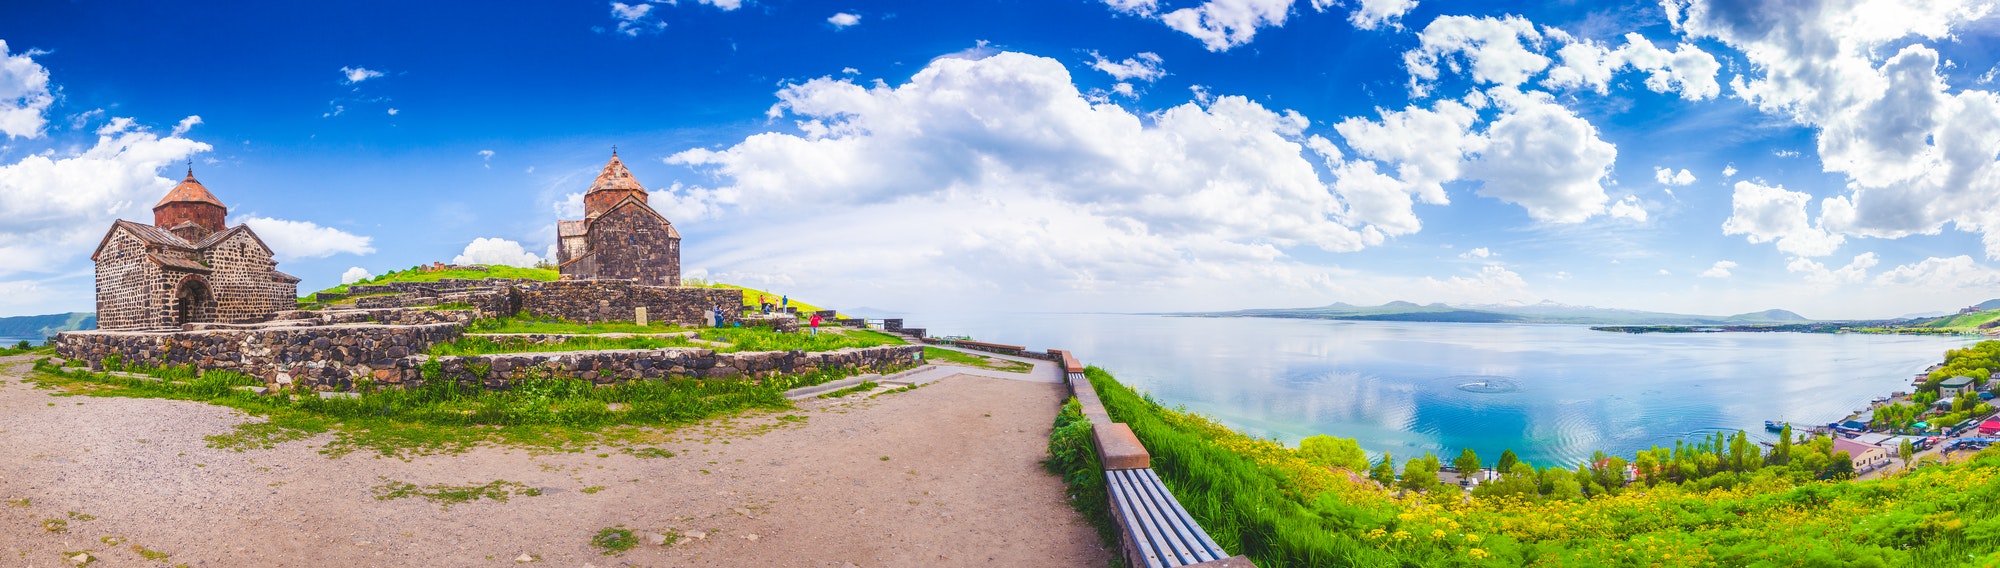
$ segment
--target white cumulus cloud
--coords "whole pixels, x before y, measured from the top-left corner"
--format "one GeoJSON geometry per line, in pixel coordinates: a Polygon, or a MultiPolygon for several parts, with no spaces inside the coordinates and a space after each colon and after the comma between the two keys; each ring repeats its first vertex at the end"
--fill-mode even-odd
{"type": "Polygon", "coordinates": [[[343,82],[347,84],[356,84],[371,79],[385,76],[383,72],[362,67],[342,67],[340,71],[344,78],[343,82]]]}
{"type": "Polygon", "coordinates": [[[1162,58],[1153,52],[1142,52],[1121,61],[1111,61],[1093,50],[1090,54],[1094,61],[1090,64],[1092,68],[1106,73],[1120,81],[1135,80],[1151,82],[1165,75],[1165,71],[1161,68],[1162,58]]]}
{"type": "Polygon", "coordinates": [[[1902,285],[1925,289],[1976,288],[1992,288],[2000,285],[2000,271],[1979,264],[1966,254],[1947,258],[1931,257],[1916,263],[1901,265],[1880,274],[1875,281],[1879,285],[1902,285]]]}
{"type": "Polygon", "coordinates": [[[1699,274],[1700,277],[1707,278],[1728,278],[1732,275],[1731,270],[1737,267],[1738,263],[1731,261],[1723,260],[1716,262],[1708,269],[1699,274]]]}
{"type": "MultiPolygon", "coordinates": [[[[1693,184],[1698,180],[1688,169],[1682,169],[1677,172],[1670,168],[1655,168],[1655,179],[1659,184],[1674,186],[1685,186],[1693,184]]],[[[1733,175],[1734,170],[1731,168],[1725,171],[1725,176],[1733,175]]]]}
{"type": "Polygon", "coordinates": [[[1817,129],[1817,149],[1823,169],[1849,177],[1848,193],[1830,198],[1821,205],[1824,228],[1842,234],[1886,238],[1938,233],[1948,222],[1956,229],[1981,234],[1988,258],[2000,258],[2000,199],[2000,133],[2000,92],[1952,87],[1940,71],[1950,65],[1932,45],[1957,41],[1956,34],[1979,33],[1977,26],[1995,13],[1995,3],[1983,0],[1845,0],[1761,1],[1667,0],[1669,20],[1692,38],[1712,38],[1744,52],[1750,71],[1730,82],[1735,95],[1766,111],[1817,129]]]}
{"type": "Polygon", "coordinates": [[[829,17],[826,21],[837,29],[842,29],[859,24],[862,16],[850,13],[841,12],[829,17]]]}
{"type": "Polygon", "coordinates": [[[666,28],[667,24],[652,13],[655,8],[652,4],[641,3],[637,4],[627,4],[620,2],[610,2],[611,14],[616,22],[615,32],[623,35],[635,37],[642,34],[658,33],[666,28]]]}
{"type": "Polygon", "coordinates": [[[351,284],[372,278],[375,276],[369,271],[361,267],[356,266],[348,269],[341,275],[341,284],[351,284]]]}
{"type": "Polygon", "coordinates": [[[240,221],[247,226],[271,248],[280,260],[326,257],[341,253],[363,255],[375,252],[371,245],[372,237],[355,235],[332,227],[322,227],[313,222],[288,220],[256,216],[249,216],[240,221]]]}
{"type": "Polygon", "coordinates": [[[526,250],[519,242],[498,238],[487,238],[482,237],[474,240],[466,246],[462,253],[453,258],[452,263],[462,265],[477,264],[500,265],[520,267],[533,267],[542,262],[543,258],[526,250]]]}
{"type": "Polygon", "coordinates": [[[1493,254],[1488,247],[1477,247],[1459,255],[1463,259],[1484,259],[1493,256],[1493,254]]]}
{"type": "Polygon", "coordinates": [[[1866,271],[1879,263],[1879,258],[1874,252],[1859,254],[1847,265],[1837,269],[1830,269],[1821,263],[1803,257],[1795,258],[1786,266],[1788,271],[1802,274],[1809,283],[1825,286],[1860,283],[1866,279],[1866,271]]]}
{"type": "Polygon", "coordinates": [[[1722,226],[1725,235],[1746,235],[1750,243],[1776,242],[1778,250],[1790,254],[1805,257],[1829,256],[1845,241],[1842,236],[1830,233],[1810,222],[1806,207],[1812,196],[1801,192],[1790,191],[1778,186],[1768,186],[1748,181],[1739,181],[1735,185],[1732,201],[1732,214],[1722,226]]]}
{"type": "Polygon", "coordinates": [[[31,51],[10,55],[6,41],[0,39],[0,133],[4,133],[10,138],[40,138],[47,122],[45,111],[55,101],[49,88],[50,82],[47,70],[32,59],[39,52],[31,51]]]}
{"type": "MultiPolygon", "coordinates": [[[[1371,30],[1386,26],[1400,29],[1400,17],[1416,7],[1417,0],[1356,0],[1357,5],[1350,13],[1349,22],[1358,29],[1371,30]]],[[[1322,7],[1327,0],[1314,0],[1315,7],[1322,7]]]]}
{"type": "Polygon", "coordinates": [[[1602,185],[1617,155],[1616,147],[1600,138],[1595,126],[1541,92],[1514,93],[1498,88],[1504,94],[1495,99],[1505,111],[1486,132],[1486,147],[1468,169],[1469,176],[1483,182],[1476,193],[1522,206],[1534,220],[1550,223],[1577,223],[1603,212],[1609,199],[1602,185]]]}
{"type": "Polygon", "coordinates": [[[1442,70],[1448,69],[1454,72],[1469,70],[1472,78],[1480,83],[1509,87],[1518,87],[1550,65],[1551,59],[1541,54],[1543,37],[1532,22],[1518,16],[1506,16],[1501,18],[1460,16],[1453,15],[1436,18],[1419,33],[1419,46],[1402,55],[1410,76],[1411,90],[1421,96],[1429,92],[1429,83],[1438,79],[1442,70]]]}
{"type": "Polygon", "coordinates": [[[654,194],[661,210],[695,211],[714,216],[742,214],[764,219],[802,210],[841,218],[891,215],[932,236],[917,250],[902,236],[801,230],[820,245],[811,256],[752,241],[700,264],[719,275],[762,265],[761,274],[844,273],[866,265],[893,269],[942,261],[939,275],[956,274],[973,283],[1017,282],[1032,289],[1054,285],[1077,288],[1207,277],[1227,266],[1273,269],[1288,246],[1350,251],[1381,242],[1383,233],[1353,219],[1305,154],[1307,117],[1288,111],[1273,111],[1245,98],[1225,95],[1172,107],[1144,119],[1116,105],[1092,104],[1057,60],[1010,52],[979,59],[938,58],[903,84],[867,86],[843,79],[821,78],[783,88],[771,115],[791,118],[798,131],[755,134],[730,147],[688,149],[667,159],[714,176],[720,183],[654,194]]]}

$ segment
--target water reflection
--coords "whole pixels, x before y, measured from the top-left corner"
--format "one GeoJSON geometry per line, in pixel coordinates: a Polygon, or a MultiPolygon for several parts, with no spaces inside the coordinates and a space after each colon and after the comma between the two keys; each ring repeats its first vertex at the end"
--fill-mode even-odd
{"type": "Polygon", "coordinates": [[[1808,334],[1627,334],[1595,332],[1580,326],[1366,322],[1081,314],[915,315],[908,320],[939,335],[964,335],[1036,348],[1063,347],[1167,404],[1184,406],[1250,433],[1291,442],[1318,433],[1357,438],[1372,454],[1389,451],[1402,458],[1432,451],[1449,458],[1469,446],[1490,460],[1509,447],[1537,464],[1576,464],[1600,449],[1618,455],[1718,431],[1748,430],[1757,439],[1770,440],[1760,425],[1769,418],[1803,424],[1830,422],[1890,391],[1907,390],[1910,377],[1968,338],[1808,334]]]}

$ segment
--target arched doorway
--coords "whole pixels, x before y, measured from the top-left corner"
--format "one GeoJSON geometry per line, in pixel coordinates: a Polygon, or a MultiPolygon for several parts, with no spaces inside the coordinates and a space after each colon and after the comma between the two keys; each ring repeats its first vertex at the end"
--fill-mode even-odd
{"type": "Polygon", "coordinates": [[[191,323],[212,322],[215,316],[215,301],[206,280],[198,276],[189,276],[183,280],[176,290],[174,301],[174,316],[176,325],[191,323]]]}

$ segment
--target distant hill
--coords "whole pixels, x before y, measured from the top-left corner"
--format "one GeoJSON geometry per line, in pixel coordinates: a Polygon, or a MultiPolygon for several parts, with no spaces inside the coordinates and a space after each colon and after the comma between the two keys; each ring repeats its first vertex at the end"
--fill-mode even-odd
{"type": "Polygon", "coordinates": [[[43,338],[64,331],[96,329],[96,317],[94,313],[73,312],[69,313],[30,316],[0,317],[0,337],[23,338],[43,338]]]}
{"type": "Polygon", "coordinates": [[[1691,315],[1566,305],[1550,302],[1526,305],[1495,304],[1454,306],[1443,304],[1420,305],[1404,301],[1395,301],[1376,306],[1355,306],[1343,303],[1307,308],[1251,309],[1226,312],[1184,313],[1173,315],[1220,317],[1271,317],[1379,321],[1411,321],[1473,323],[1549,323],[1595,325],[1710,325],[1760,323],[1799,323],[1812,321],[1792,312],[1778,309],[1728,316],[1691,315]]]}
{"type": "Polygon", "coordinates": [[[1979,311],[1990,311],[2000,309],[2000,299],[1991,299],[1972,306],[1979,311]]]}

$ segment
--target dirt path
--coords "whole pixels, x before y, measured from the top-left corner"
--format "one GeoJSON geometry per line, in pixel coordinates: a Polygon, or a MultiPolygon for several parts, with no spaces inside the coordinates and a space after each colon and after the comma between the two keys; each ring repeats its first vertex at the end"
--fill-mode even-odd
{"type": "Polygon", "coordinates": [[[1108,556],[1087,524],[1068,507],[1060,482],[1038,466],[1063,392],[1061,385],[962,375],[885,397],[802,401],[799,410],[720,420],[682,430],[667,447],[675,457],[648,460],[607,448],[595,452],[537,455],[518,449],[484,447],[462,454],[399,460],[352,455],[334,460],[316,453],[324,437],[245,452],[209,448],[202,436],[225,433],[246,418],[235,410],[199,403],[145,399],[56,397],[22,382],[15,366],[0,376],[0,545],[0,566],[62,566],[79,552],[89,552],[100,566],[512,566],[525,554],[539,566],[1102,566],[1108,556]],[[419,498],[377,500],[374,489],[388,483],[480,485],[499,480],[518,482],[543,494],[442,506],[419,498]],[[588,543],[599,530],[619,525],[638,531],[684,534],[668,548],[642,542],[629,552],[606,557],[588,543]],[[138,548],[172,555],[157,562],[142,558],[138,548]],[[51,518],[65,522],[65,533],[44,530],[51,518]]]}

